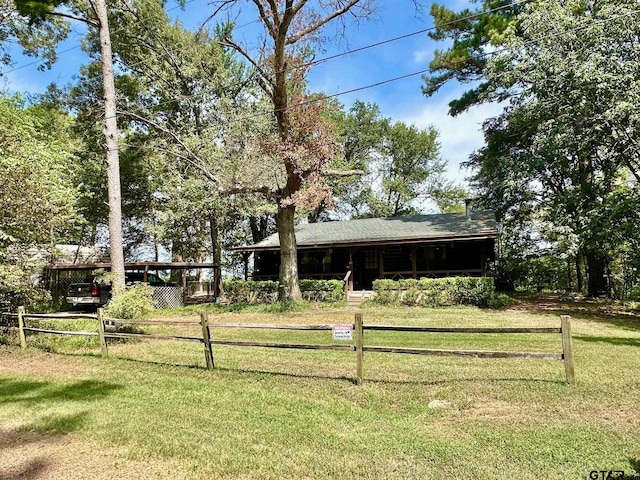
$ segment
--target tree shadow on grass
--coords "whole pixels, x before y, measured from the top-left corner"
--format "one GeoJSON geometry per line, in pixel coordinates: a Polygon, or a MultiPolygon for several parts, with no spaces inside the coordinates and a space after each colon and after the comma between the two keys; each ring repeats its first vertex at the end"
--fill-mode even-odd
{"type": "MultiPolygon", "coordinates": [[[[558,384],[566,384],[566,380],[555,380],[551,379],[518,377],[508,378],[507,377],[501,378],[479,377],[475,378],[451,378],[439,380],[396,380],[365,377],[365,382],[370,383],[406,385],[445,385],[454,382],[476,382],[480,381],[503,382],[528,382],[558,384]]],[[[213,371],[228,374],[249,375],[266,376],[276,378],[307,379],[312,380],[327,380],[344,381],[356,385],[357,381],[355,377],[341,375],[337,376],[314,374],[309,374],[282,372],[248,368],[237,368],[216,366],[213,371]]],[[[134,358],[117,356],[116,358],[121,361],[155,366],[168,367],[175,367],[206,372],[205,366],[197,365],[179,364],[175,363],[136,359],[134,358]]]]}
{"type": "Polygon", "coordinates": [[[595,336],[573,335],[574,340],[582,341],[590,343],[606,343],[617,346],[629,346],[640,347],[640,338],[617,337],[595,336]]]}
{"type": "Polygon", "coordinates": [[[42,448],[46,450],[48,445],[59,444],[64,435],[78,429],[84,422],[88,412],[80,412],[72,415],[48,415],[10,429],[0,428],[0,457],[4,457],[5,461],[0,463],[0,480],[27,479],[40,479],[55,462],[51,455],[42,455],[42,448]]]}
{"type": "Polygon", "coordinates": [[[34,480],[42,477],[42,476],[48,468],[50,464],[47,460],[39,457],[37,457],[22,464],[8,468],[0,468],[0,480],[34,480]]]}
{"type": "MultiPolygon", "coordinates": [[[[511,378],[472,377],[468,378],[450,378],[439,380],[398,380],[374,378],[367,378],[365,375],[364,383],[368,383],[386,385],[449,385],[455,382],[465,382],[469,383],[478,382],[504,382],[513,383],[518,382],[531,383],[566,384],[565,380],[559,380],[536,378],[515,377],[511,378]]],[[[357,381],[355,377],[341,376],[329,376],[280,372],[276,372],[254,369],[237,369],[221,367],[216,367],[216,370],[231,373],[266,376],[277,378],[288,378],[318,380],[328,380],[345,381],[356,385],[357,381]]]]}
{"type": "Polygon", "coordinates": [[[25,381],[6,379],[0,378],[0,404],[20,403],[28,405],[35,405],[43,402],[60,401],[71,402],[92,400],[105,397],[122,388],[122,385],[107,382],[92,380],[84,380],[66,385],[55,385],[50,382],[40,381],[25,381]]]}
{"type": "Polygon", "coordinates": [[[559,295],[529,295],[525,296],[516,296],[518,303],[510,309],[529,312],[534,315],[542,315],[546,316],[553,315],[568,315],[577,319],[609,324],[621,329],[632,331],[640,331],[640,311],[630,309],[611,301],[596,299],[581,298],[574,301],[563,301],[563,297],[559,295]]]}
{"type": "Polygon", "coordinates": [[[89,414],[89,411],[79,411],[73,414],[49,413],[45,410],[53,404],[75,404],[79,406],[84,402],[88,402],[109,396],[121,388],[121,385],[96,380],[84,380],[62,385],[44,381],[17,380],[0,378],[0,407],[11,404],[25,407],[25,416],[31,409],[33,420],[18,423],[8,428],[0,426],[0,457],[6,460],[0,462],[0,480],[29,479],[42,478],[55,463],[55,458],[36,454],[45,445],[55,444],[60,442],[63,435],[76,431],[81,428],[89,414]],[[38,412],[40,405],[43,409],[42,413],[38,412]],[[37,450],[31,447],[38,445],[37,450]]]}

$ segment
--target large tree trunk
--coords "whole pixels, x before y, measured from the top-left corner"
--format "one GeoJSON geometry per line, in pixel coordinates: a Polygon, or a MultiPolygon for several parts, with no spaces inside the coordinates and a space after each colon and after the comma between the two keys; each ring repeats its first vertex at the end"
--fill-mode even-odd
{"type": "Polygon", "coordinates": [[[608,293],[607,288],[605,275],[606,261],[596,252],[587,252],[586,256],[588,272],[588,296],[593,297],[608,293]]]}
{"type": "Polygon", "coordinates": [[[279,276],[280,281],[280,285],[278,297],[281,302],[289,302],[302,300],[302,295],[299,286],[298,278],[297,247],[294,228],[295,205],[291,205],[283,206],[279,205],[277,212],[276,219],[280,245],[281,257],[279,276]]]}
{"type": "Polygon", "coordinates": [[[210,230],[210,234],[212,246],[212,258],[213,262],[216,266],[214,268],[214,283],[213,287],[214,295],[217,298],[223,296],[221,264],[222,260],[222,249],[220,241],[220,234],[218,224],[218,218],[215,212],[211,211],[209,216],[210,230]]]}
{"type": "Polygon", "coordinates": [[[581,264],[582,259],[581,255],[577,254],[575,260],[576,271],[577,285],[577,290],[581,295],[583,292],[583,280],[581,264]]]}
{"type": "Polygon", "coordinates": [[[111,269],[113,275],[112,292],[115,297],[124,291],[125,281],[121,202],[121,192],[117,125],[116,112],[116,95],[114,83],[113,61],[107,11],[105,0],[96,0],[95,6],[99,24],[99,35],[101,47],[101,62],[102,66],[105,114],[105,131],[107,154],[107,177],[109,216],[109,226],[111,269]]]}

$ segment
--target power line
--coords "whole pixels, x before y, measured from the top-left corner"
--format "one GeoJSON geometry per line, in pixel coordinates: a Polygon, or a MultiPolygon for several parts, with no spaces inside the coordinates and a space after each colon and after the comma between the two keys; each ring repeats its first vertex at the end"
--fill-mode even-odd
{"type": "MultiPolygon", "coordinates": [[[[519,5],[524,5],[534,0],[517,0],[510,3],[485,11],[479,12],[431,27],[367,45],[309,62],[298,66],[294,66],[284,70],[285,73],[298,69],[305,68],[329,61],[344,56],[401,40],[414,36],[432,31],[438,28],[454,25],[459,23],[478,18],[483,15],[496,12],[519,5]]],[[[374,84],[357,88],[346,92],[342,92],[328,96],[329,98],[343,95],[357,91],[373,88],[384,84],[425,73],[429,70],[422,70],[422,71],[379,82],[374,84]]],[[[241,28],[250,24],[260,22],[260,20],[255,20],[236,28],[241,28]]],[[[157,107],[172,102],[164,102],[156,105],[157,107]]],[[[196,94],[186,97],[187,98],[194,98],[196,94]]],[[[134,67],[144,62],[140,62],[132,66],[134,67]]],[[[254,79],[259,78],[257,74],[254,79]]]]}
{"type": "MultiPolygon", "coordinates": [[[[419,71],[387,79],[370,84],[331,94],[326,95],[305,101],[288,108],[293,108],[317,102],[331,98],[335,98],[360,91],[367,90],[415,76],[428,73],[430,69],[425,69],[419,71]]],[[[636,10],[598,20],[586,25],[581,25],[569,30],[560,31],[523,42],[522,46],[534,45],[538,43],[542,40],[556,38],[560,36],[581,31],[594,25],[601,25],[616,20],[636,14],[640,14],[640,10],[636,10]]],[[[480,54],[479,58],[486,59],[510,51],[510,47],[502,47],[502,48],[480,54]]],[[[264,112],[259,114],[252,114],[242,119],[250,119],[265,115],[264,112]]],[[[463,65],[468,60],[464,59],[457,62],[453,62],[453,65],[463,65]]],[[[201,94],[194,94],[183,98],[194,98],[201,94]]],[[[162,102],[155,107],[163,105],[162,102]]],[[[269,115],[274,113],[270,111],[269,115]]]]}
{"type": "Polygon", "coordinates": [[[436,29],[479,18],[480,16],[496,12],[520,5],[524,5],[534,0],[516,0],[514,2],[498,7],[466,16],[464,17],[427,28],[378,42],[367,45],[330,56],[315,60],[301,66],[291,68],[292,70],[296,68],[304,68],[328,61],[337,58],[394,42],[436,30],[436,29]]]}
{"type": "MultiPolygon", "coordinates": [[[[39,59],[13,68],[4,72],[0,72],[0,76],[2,76],[34,65],[41,64],[45,63],[47,61],[43,59],[39,59]]],[[[74,50],[80,49],[82,45],[76,45],[74,46],[56,53],[57,56],[67,53],[74,50]]],[[[179,8],[183,8],[181,4],[166,10],[168,12],[175,10],[179,8]]],[[[185,2],[185,6],[195,1],[197,0],[188,0],[185,2]]],[[[19,43],[17,42],[11,42],[14,43],[19,43]]]]}
{"type": "MultiPolygon", "coordinates": [[[[0,73],[0,75],[5,75],[34,65],[46,63],[46,60],[40,59],[19,66],[7,71],[0,73]]],[[[81,48],[77,45],[56,53],[56,55],[64,54],[69,52],[81,48]]]]}
{"type": "MultiPolygon", "coordinates": [[[[352,93],[369,89],[408,78],[427,73],[430,69],[425,69],[419,71],[391,78],[370,84],[308,100],[288,108],[293,108],[302,105],[310,104],[330,98],[334,98],[352,93]]],[[[605,18],[587,25],[582,25],[572,29],[561,31],[538,38],[529,40],[523,43],[522,46],[532,45],[542,40],[557,37],[561,35],[578,32],[595,24],[602,24],[628,16],[640,13],[639,9],[619,15],[605,18]]],[[[314,63],[318,63],[354,52],[363,50],[384,43],[386,43],[431,30],[432,29],[428,29],[416,32],[382,42],[363,47],[319,60],[314,63]]],[[[477,57],[485,59],[508,51],[510,47],[503,47],[503,48],[481,54],[477,57]]],[[[248,115],[244,120],[266,115],[266,113],[248,115]]],[[[473,16],[468,16],[451,23],[457,23],[471,18],[473,16]]],[[[452,62],[453,65],[466,63],[467,59],[464,59],[457,62],[452,62]]],[[[201,94],[195,94],[182,97],[185,98],[196,98],[201,94]]],[[[171,102],[165,102],[154,105],[156,107],[161,106],[171,102]]],[[[523,4],[532,0],[523,0],[517,3],[523,4]]],[[[512,3],[507,6],[512,6],[516,4],[512,3]]],[[[270,116],[273,112],[268,113],[270,116]]]]}
{"type": "MultiPolygon", "coordinates": [[[[364,90],[378,87],[383,85],[430,72],[428,68],[419,71],[387,79],[381,81],[328,95],[323,95],[317,98],[310,99],[288,107],[288,110],[302,106],[364,90]]],[[[542,40],[546,40],[581,31],[594,25],[599,25],[633,15],[640,14],[640,10],[634,10],[626,13],[594,21],[592,23],[578,26],[572,29],[560,31],[528,40],[522,43],[519,47],[534,45],[538,43],[542,40]]],[[[505,47],[479,55],[480,58],[488,59],[489,57],[494,56],[510,51],[510,47],[505,47]]],[[[274,111],[251,114],[240,118],[241,121],[273,114],[274,111]]],[[[453,62],[462,65],[467,60],[461,60],[458,62],[453,62]]],[[[196,95],[185,97],[190,98],[196,97],[196,95]]]]}
{"type": "MultiPolygon", "coordinates": [[[[387,44],[429,32],[443,27],[478,18],[483,15],[496,12],[519,5],[523,5],[534,0],[517,0],[511,3],[485,11],[480,12],[435,26],[420,30],[378,42],[370,44],[316,60],[297,66],[291,67],[284,70],[284,73],[298,69],[306,68],[351,54],[356,53],[387,44]]],[[[1,73],[4,75],[8,74],[20,69],[44,62],[44,60],[37,60],[1,73]]],[[[254,23],[260,22],[260,20],[255,20],[236,27],[236,29],[243,28],[254,23]]],[[[80,48],[81,46],[77,45],[66,50],[59,52],[58,55],[80,48]]],[[[166,10],[167,12],[182,8],[181,4],[166,10]]],[[[192,3],[197,0],[188,0],[185,5],[192,3]]]]}

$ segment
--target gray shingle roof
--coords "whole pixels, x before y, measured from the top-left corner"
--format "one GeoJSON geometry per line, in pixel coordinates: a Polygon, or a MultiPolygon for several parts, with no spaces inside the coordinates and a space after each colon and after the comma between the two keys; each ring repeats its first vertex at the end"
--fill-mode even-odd
{"type": "MultiPolygon", "coordinates": [[[[408,243],[424,240],[450,240],[474,238],[494,238],[498,236],[497,225],[493,211],[474,211],[468,220],[464,213],[423,215],[365,219],[307,224],[302,224],[295,227],[297,244],[300,248],[377,243],[408,243]]],[[[270,250],[279,248],[279,242],[277,233],[254,245],[237,248],[239,250],[270,250]]]]}

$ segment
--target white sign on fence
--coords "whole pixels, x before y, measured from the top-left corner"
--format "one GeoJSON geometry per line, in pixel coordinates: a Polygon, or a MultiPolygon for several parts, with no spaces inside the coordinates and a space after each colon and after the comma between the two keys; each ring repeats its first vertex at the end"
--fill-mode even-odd
{"type": "Polygon", "coordinates": [[[332,330],[333,340],[353,340],[352,331],[352,325],[348,324],[343,325],[333,325],[332,330]]]}

